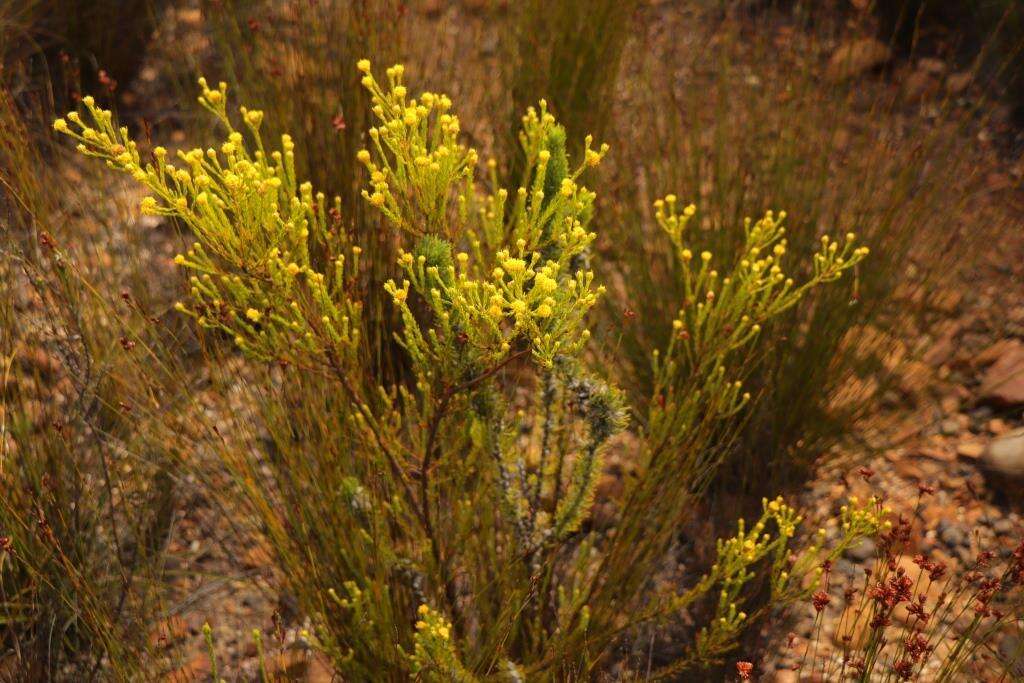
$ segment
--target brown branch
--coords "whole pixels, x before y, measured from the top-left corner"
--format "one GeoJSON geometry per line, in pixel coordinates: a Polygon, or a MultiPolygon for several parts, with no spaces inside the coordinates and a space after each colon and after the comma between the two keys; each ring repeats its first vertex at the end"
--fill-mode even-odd
{"type": "Polygon", "coordinates": [[[439,569],[444,586],[445,594],[457,633],[461,633],[464,623],[458,604],[449,559],[444,553],[432,521],[429,499],[430,476],[437,449],[437,437],[441,423],[454,396],[469,390],[490,378],[512,362],[522,357],[529,352],[529,347],[511,355],[490,369],[460,385],[446,389],[432,417],[419,474],[420,504],[420,515],[430,542],[432,555],[439,569]]]}

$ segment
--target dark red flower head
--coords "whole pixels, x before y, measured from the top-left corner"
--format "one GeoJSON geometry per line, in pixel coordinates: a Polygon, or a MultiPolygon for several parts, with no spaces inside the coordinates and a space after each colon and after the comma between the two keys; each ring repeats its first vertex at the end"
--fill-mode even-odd
{"type": "Polygon", "coordinates": [[[820,613],[830,602],[830,596],[823,590],[819,590],[812,595],[812,603],[816,611],[820,613]]]}

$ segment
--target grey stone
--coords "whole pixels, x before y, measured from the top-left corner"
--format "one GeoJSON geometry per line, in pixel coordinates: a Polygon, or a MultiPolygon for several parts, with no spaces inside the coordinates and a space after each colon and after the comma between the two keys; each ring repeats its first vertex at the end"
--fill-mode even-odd
{"type": "Polygon", "coordinates": [[[860,562],[866,561],[874,557],[877,549],[874,541],[868,538],[864,538],[857,545],[853,546],[846,551],[846,556],[855,561],[860,562]]]}
{"type": "Polygon", "coordinates": [[[990,483],[1012,496],[1018,495],[1024,488],[1024,429],[1018,429],[992,439],[986,447],[978,462],[990,483]]]}
{"type": "Polygon", "coordinates": [[[960,433],[960,425],[958,420],[951,418],[947,418],[942,421],[940,425],[940,432],[946,436],[954,436],[960,433]]]}
{"type": "Polygon", "coordinates": [[[969,542],[969,535],[960,525],[943,521],[939,523],[938,529],[940,538],[948,547],[956,548],[965,545],[969,542]]]}
{"type": "Polygon", "coordinates": [[[855,577],[857,574],[857,567],[850,560],[843,558],[839,558],[834,565],[834,572],[848,577],[855,577]]]}
{"type": "Polygon", "coordinates": [[[970,411],[969,415],[972,419],[980,422],[989,419],[994,414],[994,410],[989,406],[985,406],[983,405],[970,411]]]}
{"type": "Polygon", "coordinates": [[[998,534],[1004,536],[1008,536],[1014,534],[1017,529],[1017,525],[1008,517],[1001,517],[994,521],[991,528],[998,534]]]}

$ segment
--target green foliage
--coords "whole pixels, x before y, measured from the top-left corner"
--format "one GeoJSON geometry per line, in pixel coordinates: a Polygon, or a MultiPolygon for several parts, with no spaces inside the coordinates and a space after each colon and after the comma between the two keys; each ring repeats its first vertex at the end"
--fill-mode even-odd
{"type": "Polygon", "coordinates": [[[339,195],[343,209],[330,220],[344,224],[345,232],[365,250],[358,278],[349,285],[358,291],[372,344],[368,362],[387,379],[404,376],[401,354],[392,347],[392,335],[397,324],[380,284],[393,275],[396,240],[382,227],[381,214],[357,199],[367,181],[358,164],[352,163],[373,118],[366,90],[360,87],[360,74],[352,67],[364,54],[376,54],[387,60],[402,54],[406,33],[405,4],[396,0],[320,0],[311,3],[306,0],[202,0],[215,59],[235,93],[267,113],[264,135],[273,140],[292,134],[298,175],[329,195],[339,195]]]}
{"type": "MultiPolygon", "coordinates": [[[[200,100],[227,132],[219,150],[179,152],[180,169],[158,148],[149,162],[108,113],[84,98],[86,117],[74,112],[54,126],[77,141],[80,150],[131,176],[151,192],[142,209],[177,219],[190,228],[198,243],[176,261],[191,273],[191,302],[180,307],[208,329],[225,333],[253,361],[275,361],[282,370],[251,387],[274,447],[265,457],[225,443],[213,444],[236,485],[228,494],[272,547],[285,580],[316,627],[315,639],[344,676],[474,680],[502,670],[515,678],[563,679],[598,671],[613,645],[644,623],[676,618],[717,586],[722,591],[710,622],[669,671],[708,666],[733,647],[747,619],[736,607],[769,556],[776,607],[804,595],[824,552],[819,544],[800,550],[790,546],[800,519],[780,501],[766,502],[762,520],[719,546],[719,560],[696,586],[681,595],[651,589],[650,580],[717,461],[702,457],[747,398],[729,374],[767,322],[862,260],[867,249],[823,239],[809,277],[798,285],[780,270],[787,243],[774,216],[746,226],[746,250],[727,276],[720,276],[705,253],[693,267],[683,232],[692,210],[677,214],[673,197],[657,205],[657,215],[679,256],[691,297],[674,326],[681,335],[654,355],[659,387],[628,440],[618,437],[628,425],[626,397],[600,372],[587,348],[589,314],[605,291],[587,265],[596,196],[582,179],[608,152],[585,138],[577,165],[569,164],[563,132],[543,103],[522,117],[523,184],[510,190],[497,186],[496,163],[488,163],[490,186],[477,176],[478,154],[461,141],[459,120],[444,94],[409,95],[401,65],[388,68],[382,85],[365,60],[358,62],[376,123],[368,132],[371,148],[355,154],[369,174],[363,200],[380,211],[401,245],[396,261],[402,277],[383,286],[401,322],[394,335],[411,369],[407,381],[383,382],[366,367],[368,324],[360,314],[358,245],[343,223],[330,222],[326,198],[297,179],[290,137],[283,135],[281,151],[264,148],[261,111],[239,109],[246,131],[235,130],[225,103],[227,86],[203,87],[200,100]],[[636,469],[616,504],[615,534],[597,534],[591,521],[606,450],[619,447],[636,469]]],[[[882,527],[874,502],[859,513],[867,522],[846,527],[839,548],[882,527]]]]}
{"type": "MultiPolygon", "coordinates": [[[[189,278],[184,300],[158,324],[152,309],[104,303],[81,272],[60,269],[45,316],[67,331],[55,344],[64,359],[97,369],[102,381],[85,382],[61,432],[41,430],[31,381],[7,391],[7,373],[18,364],[1,337],[0,486],[18,487],[0,504],[0,657],[20,646],[28,656],[96,675],[143,679],[153,674],[154,654],[145,650],[162,578],[157,571],[173,492],[167,468],[169,450],[220,458],[213,466],[199,458],[182,463],[272,551],[275,578],[312,621],[303,634],[347,680],[576,680],[616,673],[654,680],[706,676],[767,613],[806,598],[822,582],[822,562],[888,525],[881,505],[854,501],[840,512],[838,543],[824,548],[824,533],[808,541],[799,515],[779,499],[764,501],[757,520],[732,532],[739,512],[709,503],[707,487],[754,483],[775,489],[852,426],[866,401],[838,406],[839,389],[876,372],[886,349],[851,342],[867,324],[896,329],[909,307],[889,297],[922,271],[921,285],[962,255],[960,196],[948,180],[966,175],[953,140],[919,134],[913,152],[872,131],[856,136],[848,153],[838,153],[845,114],[857,104],[772,50],[734,67],[730,50],[748,48],[747,35],[707,41],[689,68],[668,74],[642,63],[638,81],[617,78],[639,2],[518,2],[497,13],[499,88],[508,83],[515,125],[487,120],[489,107],[475,113],[498,133],[465,135],[448,96],[423,92],[414,98],[400,64],[378,81],[360,55],[404,50],[404,2],[204,1],[215,61],[241,99],[262,109],[226,107],[227,86],[203,83],[199,101],[221,137],[212,148],[171,153],[134,142],[110,114],[85,97],[84,109],[55,124],[76,138],[82,151],[135,179],[149,194],[141,209],[180,226],[193,243],[174,260],[189,278]],[[729,535],[685,559],[690,581],[669,584],[658,573],[697,511],[723,517],[729,535]],[[185,372],[150,337],[168,320],[194,321],[209,356],[185,372]],[[663,669],[617,659],[644,632],[671,624],[675,649],[663,669]],[[182,427],[167,419],[169,397],[198,379],[214,383],[202,413],[181,412],[182,427]],[[587,131],[618,139],[615,178],[595,192],[585,186],[608,146],[595,146],[587,131]],[[652,192],[674,187],[702,205],[683,208],[671,194],[650,210],[652,192]],[[56,646],[38,637],[54,614],[65,627],[56,646]],[[873,259],[853,236],[821,239],[823,229],[866,236],[873,259]],[[81,505],[112,463],[113,484],[81,505]],[[612,104],[620,94],[629,108],[611,129],[612,104]],[[124,339],[146,350],[132,363],[124,339]],[[764,213],[765,206],[791,206],[792,215],[764,213]],[[231,415],[234,434],[210,414],[231,415]]],[[[21,172],[17,196],[0,193],[13,254],[34,254],[40,237],[32,226],[57,194],[48,177],[6,145],[21,172]]],[[[161,277],[106,273],[99,289],[137,293],[161,277]]],[[[489,62],[463,59],[439,80],[482,86],[477,68],[489,62]]],[[[0,326],[20,328],[26,317],[0,294],[0,326]]],[[[44,245],[56,265],[74,263],[70,253],[44,245]]],[[[269,680],[262,641],[256,636],[261,680],[269,680]]],[[[0,141],[19,142],[19,130],[0,125],[0,141]]]]}
{"type": "MultiPolygon", "coordinates": [[[[632,33],[633,15],[643,3],[638,0],[585,2],[529,0],[515,4],[509,41],[506,81],[510,84],[513,108],[512,124],[516,123],[520,112],[540,98],[547,100],[566,129],[571,152],[579,153],[578,141],[586,134],[603,135],[611,113],[614,90],[624,51],[632,33]]],[[[512,164],[513,173],[523,167],[512,164]]],[[[501,150],[510,156],[515,150],[501,150]]]]}
{"type": "MultiPolygon", "coordinates": [[[[901,116],[892,95],[862,79],[853,84],[823,84],[816,65],[826,62],[830,44],[808,36],[783,53],[749,37],[728,21],[698,39],[709,48],[671,59],[655,55],[637,68],[646,75],[631,92],[633,105],[617,136],[647,130],[617,156],[614,200],[601,209],[610,229],[595,264],[611,287],[594,334],[625,366],[620,379],[634,404],[646,402],[658,380],[649,359],[651,348],[664,348],[680,333],[666,309],[693,298],[686,291],[689,280],[678,252],[661,248],[662,226],[648,218],[650,201],[668,188],[700,206],[689,231],[692,253],[713,252],[716,263],[739,263],[748,248],[747,217],[762,215],[767,207],[789,207],[785,248],[793,257],[790,278],[814,280],[822,234],[854,232],[872,251],[872,267],[854,267],[851,280],[813,289],[764,325],[743,359],[733,364],[751,396],[734,441],[716,436],[713,448],[732,450],[718,483],[725,492],[772,493],[805,480],[830,449],[847,438],[875,401],[896,385],[899,360],[912,358],[901,345],[904,333],[925,327],[932,300],[951,286],[950,278],[969,262],[978,241],[1010,227],[1005,220],[980,221],[992,227],[967,231],[962,225],[972,187],[982,191],[963,119],[945,108],[936,122],[907,118],[905,130],[882,129],[891,118],[901,116]],[[676,70],[692,75],[684,84],[661,64],[681,61],[676,70]],[[871,101],[871,116],[858,110],[871,101]]],[[[693,25],[711,23],[702,16],[693,25]]]]}

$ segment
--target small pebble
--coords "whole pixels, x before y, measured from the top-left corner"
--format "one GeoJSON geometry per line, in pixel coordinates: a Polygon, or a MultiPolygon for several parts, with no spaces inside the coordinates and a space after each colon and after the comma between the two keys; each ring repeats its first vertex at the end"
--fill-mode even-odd
{"type": "Polygon", "coordinates": [[[939,538],[948,546],[952,548],[957,548],[968,544],[969,540],[968,534],[960,525],[949,523],[944,521],[939,523],[939,538]]]}
{"type": "Polygon", "coordinates": [[[846,556],[857,562],[864,562],[874,557],[877,549],[874,541],[868,538],[863,538],[860,543],[850,548],[845,552],[846,556]]]}

